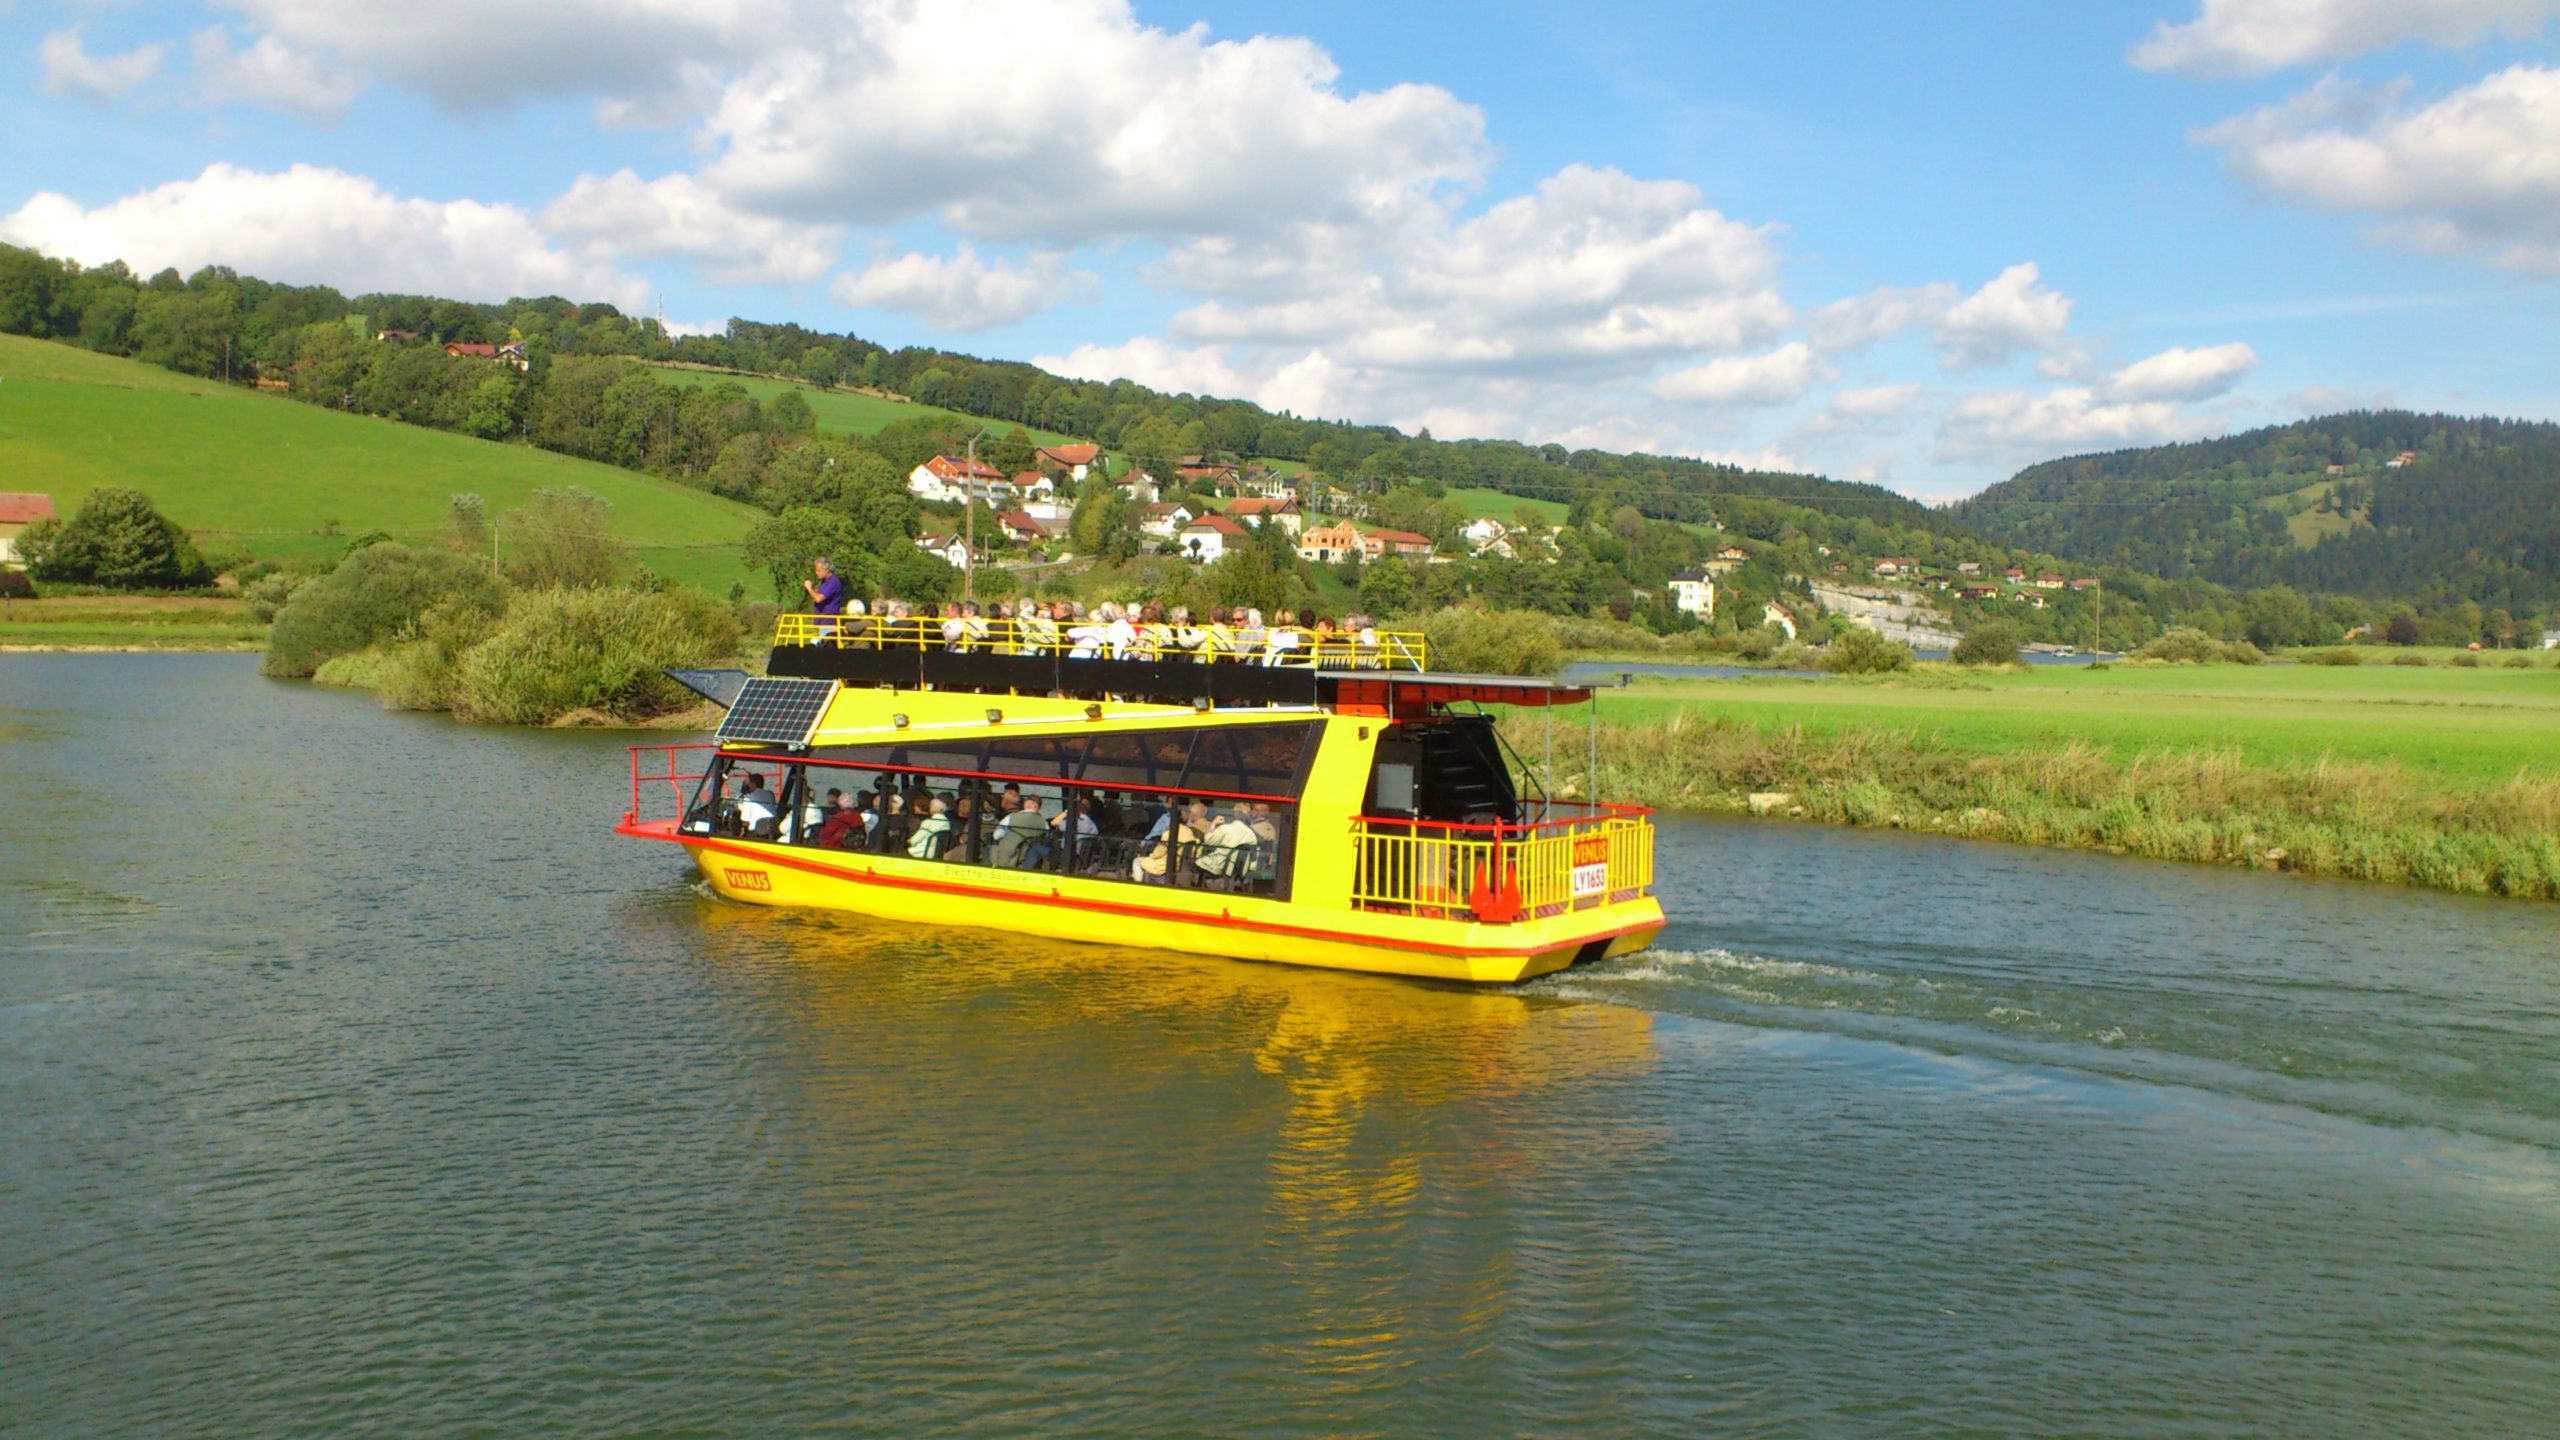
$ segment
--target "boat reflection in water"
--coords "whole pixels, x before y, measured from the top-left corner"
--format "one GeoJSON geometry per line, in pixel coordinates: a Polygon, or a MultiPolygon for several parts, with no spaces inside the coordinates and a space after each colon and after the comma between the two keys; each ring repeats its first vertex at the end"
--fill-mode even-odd
{"type": "Polygon", "coordinates": [[[968,1254],[980,1274],[992,1250],[1035,1273],[1073,1252],[1084,1263],[1164,1269],[1168,1283],[1204,1264],[1266,1294],[1273,1310],[1253,1322],[1311,1384],[1373,1376],[1504,1312],[1521,1277],[1520,1236],[1509,1227],[1453,1223],[1453,1211],[1500,1207],[1514,1177],[1606,1165],[1606,1138],[1539,1122],[1519,1096],[1638,1076],[1654,1061],[1650,1017],[1642,1010],[1471,988],[956,929],[927,932],[857,915],[738,905],[697,890],[707,965],[748,1004],[742,1022],[763,1032],[752,1067],[786,1086],[807,1150],[795,1162],[840,1179],[848,1223],[904,1229],[904,1216],[933,1216],[932,1251],[968,1254]],[[938,1138],[937,1159],[884,1175],[864,1168],[866,1137],[892,1131],[938,1138]],[[1468,1276],[1464,1293],[1416,1293],[1406,1255],[1417,1243],[1477,1251],[1445,1272],[1468,1276]],[[988,1173],[1012,1175],[1008,1194],[949,1193],[984,1189],[988,1173]]]}

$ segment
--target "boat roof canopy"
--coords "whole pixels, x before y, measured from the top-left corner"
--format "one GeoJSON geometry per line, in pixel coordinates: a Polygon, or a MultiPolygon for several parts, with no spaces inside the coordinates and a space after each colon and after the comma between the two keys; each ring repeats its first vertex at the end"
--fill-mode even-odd
{"type": "Polygon", "coordinates": [[[1303,705],[1374,708],[1384,713],[1410,714],[1442,703],[1502,704],[1536,708],[1587,703],[1595,686],[1546,678],[1369,668],[1293,668],[1175,659],[1120,659],[794,645],[773,648],[768,674],[838,680],[852,686],[870,685],[1012,694],[1108,695],[1128,700],[1212,706],[1303,705]]]}

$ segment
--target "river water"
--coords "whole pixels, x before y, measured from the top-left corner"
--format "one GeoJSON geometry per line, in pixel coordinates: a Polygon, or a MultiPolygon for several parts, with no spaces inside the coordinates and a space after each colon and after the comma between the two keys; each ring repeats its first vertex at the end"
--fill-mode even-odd
{"type": "Polygon", "coordinates": [[[1660,950],[1501,994],[722,905],[690,885],[675,853],[606,833],[627,794],[619,737],[472,729],[258,676],[238,657],[0,657],[0,1432],[31,1435],[1502,1434],[2551,1435],[2560,1418],[2560,911],[2546,907],[1768,823],[1666,823],[1660,950]]]}

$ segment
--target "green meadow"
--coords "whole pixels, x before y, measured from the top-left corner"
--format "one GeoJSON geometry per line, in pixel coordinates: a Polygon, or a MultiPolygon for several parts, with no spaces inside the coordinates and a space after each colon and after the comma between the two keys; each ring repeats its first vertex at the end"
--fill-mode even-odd
{"type": "Polygon", "coordinates": [[[254,619],[240,600],[203,597],[82,596],[33,600],[0,600],[0,648],[155,650],[257,650],[263,647],[268,628],[254,619]]]}
{"type": "MultiPolygon", "coordinates": [[[[876,434],[893,423],[921,418],[944,419],[956,424],[987,427],[992,434],[1002,435],[1015,428],[1013,422],[985,418],[874,393],[842,389],[822,389],[794,380],[670,365],[650,365],[651,369],[665,384],[704,387],[733,382],[762,403],[794,390],[808,402],[821,431],[860,437],[876,434]]],[[[1025,425],[1024,432],[1041,445],[1074,443],[1078,437],[1025,425]]]]}
{"type": "MultiPolygon", "coordinates": [[[[1601,695],[1601,795],[1631,803],[1916,830],[1990,840],[2284,870],[2493,895],[2560,900],[2560,669],[2538,656],[2532,668],[2217,666],[2023,667],[1984,673],[1936,667],[1884,678],[1649,680],[1601,695]]],[[[1572,794],[1580,768],[1559,766],[1555,784],[1572,794]]],[[[1515,744],[1536,743],[1515,722],[1515,744]]]]}
{"type": "Polygon", "coordinates": [[[1796,728],[1818,735],[1880,730],[1965,754],[2004,753],[2079,742],[2120,760],[2155,750],[2230,751],[2258,766],[2332,759],[2393,764],[2448,785],[2481,785],[2526,772],[2560,776],[2560,674],[2547,655],[2533,668],[2254,666],[2039,666],[1978,673],[1929,666],[1907,678],[1750,678],[1729,680],[1641,681],[1633,690],[1603,693],[1602,715],[1613,720],[1661,719],[1675,712],[1718,718],[1765,731],[1796,728]]]}
{"type": "Polygon", "coordinates": [[[0,489],[47,492],[66,516],[92,488],[124,485],[144,491],[203,542],[234,542],[262,559],[313,561],[335,558],[352,535],[379,529],[406,537],[441,533],[453,493],[478,493],[494,517],[526,502],[538,488],[576,484],[612,502],[614,530],[655,573],[722,592],[748,575],[738,551],[754,510],[674,482],[525,447],[488,442],[382,419],[349,415],[53,343],[0,335],[0,489]]]}

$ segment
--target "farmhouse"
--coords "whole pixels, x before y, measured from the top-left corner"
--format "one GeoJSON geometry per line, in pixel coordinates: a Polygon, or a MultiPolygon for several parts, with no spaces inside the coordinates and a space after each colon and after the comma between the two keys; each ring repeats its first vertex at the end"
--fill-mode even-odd
{"type": "Polygon", "coordinates": [[[2049,573],[2039,573],[2034,580],[2035,589],[2050,590],[2062,588],[2065,582],[2062,576],[2049,573]]]}
{"type": "Polygon", "coordinates": [[[0,564],[17,564],[16,537],[29,525],[39,520],[54,518],[56,511],[50,495],[42,493],[10,492],[0,494],[0,564]]]}
{"type": "Polygon", "coordinates": [[[2099,582],[2093,578],[2075,578],[2068,582],[2069,588],[2075,591],[2085,591],[2095,588],[2099,582]]]}
{"type": "Polygon", "coordinates": [[[1668,581],[1673,605],[1679,611],[1711,620],[1715,615],[1716,590],[1713,578],[1703,567],[1690,567],[1675,572],[1668,581]]]}
{"type": "Polygon", "coordinates": [[[2013,584],[2024,580],[2026,573],[2022,568],[2011,566],[2003,570],[2003,578],[2013,584]]]}
{"type": "Polygon", "coordinates": [[[1049,539],[1049,531],[1035,518],[1020,511],[1009,511],[997,518],[1009,539],[1019,544],[1035,546],[1043,544],[1049,539]]]}
{"type": "Polygon", "coordinates": [[[1971,561],[1961,561],[1957,567],[1959,574],[1969,576],[1981,574],[1982,567],[1979,562],[1971,561]]]}

